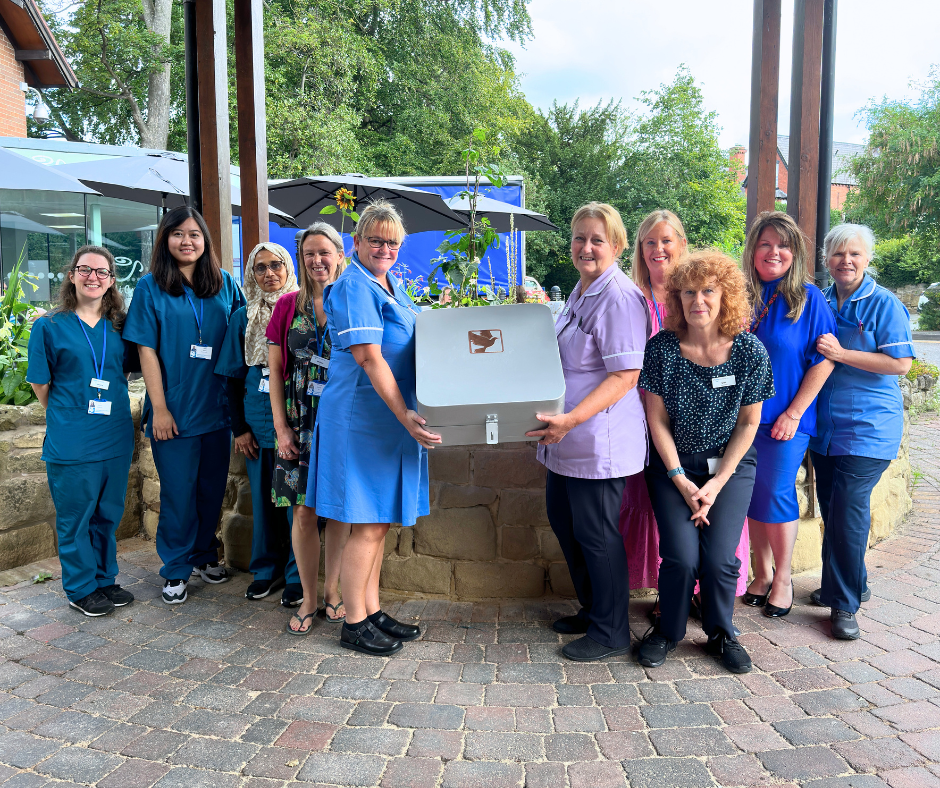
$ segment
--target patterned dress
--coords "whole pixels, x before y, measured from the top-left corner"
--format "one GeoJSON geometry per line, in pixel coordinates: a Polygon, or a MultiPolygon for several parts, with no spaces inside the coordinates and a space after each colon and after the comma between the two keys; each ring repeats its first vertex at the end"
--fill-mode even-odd
{"type": "Polygon", "coordinates": [[[313,361],[316,355],[328,360],[330,356],[330,341],[326,328],[318,326],[315,318],[296,312],[288,333],[288,353],[285,362],[288,376],[285,382],[285,401],[287,420],[294,432],[299,448],[299,457],[295,461],[278,456],[272,482],[272,499],[278,508],[305,504],[308,471],[314,422],[319,401],[319,393],[314,393],[314,389],[321,390],[327,379],[327,370],[313,361]]]}

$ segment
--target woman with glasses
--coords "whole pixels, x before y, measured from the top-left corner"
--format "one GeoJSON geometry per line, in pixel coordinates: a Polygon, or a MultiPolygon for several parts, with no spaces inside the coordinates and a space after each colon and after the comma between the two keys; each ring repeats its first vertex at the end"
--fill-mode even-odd
{"type": "Polygon", "coordinates": [[[346,611],[340,646],[369,654],[389,655],[402,649],[402,642],[418,638],[419,627],[400,623],[380,610],[378,589],[385,537],[392,522],[412,527],[419,516],[429,515],[428,448],[441,442],[441,437],[423,429],[424,420],[416,413],[415,320],[418,310],[398,279],[390,273],[405,235],[401,218],[389,202],[377,201],[363,210],[356,228],[351,264],[337,282],[324,290],[324,305],[332,348],[329,382],[323,390],[313,437],[306,500],[320,515],[353,525],[342,559],[341,579],[346,611]]]}
{"type": "Polygon", "coordinates": [[[115,260],[106,248],[85,245],[76,252],[66,279],[60,288],[58,308],[34,321],[29,341],[27,379],[46,412],[46,435],[42,455],[56,512],[56,528],[63,586],[70,605],[87,616],[103,616],[133,601],[133,595],[117,585],[116,532],[123,515],[128,475],[135,446],[126,375],[128,356],[121,332],[124,316],[123,300],[115,285],[115,260]]]}
{"type": "Polygon", "coordinates": [[[159,518],[156,539],[158,553],[164,564],[159,573],[165,580],[162,598],[166,604],[181,604],[187,599],[189,579],[195,570],[204,582],[214,584],[228,580],[225,569],[218,564],[219,542],[215,535],[227,481],[232,434],[224,380],[214,372],[231,315],[246,303],[232,275],[221,270],[204,219],[196,210],[183,206],[165,214],[158,228],[149,273],[139,279],[124,330],[124,337],[138,345],[147,394],[142,415],[142,428],[149,439],[161,486],[159,518]]]}
{"type": "Polygon", "coordinates": [[[869,596],[865,558],[871,521],[870,500],[874,487],[899,450],[904,424],[903,403],[897,377],[909,371],[914,353],[908,310],[894,294],[877,284],[867,273],[875,242],[871,229],[863,225],[843,224],[832,228],[824,240],[824,258],[834,284],[822,291],[836,319],[837,335],[829,332],[817,338],[816,349],[836,366],[818,395],[817,432],[809,445],[815,472],[817,494],[825,527],[822,550],[822,586],[810,596],[814,603],[831,608],[831,636],[840,639],[857,639],[861,634],[854,614],[869,596]]]}
{"type": "Polygon", "coordinates": [[[271,404],[267,341],[265,333],[279,298],[298,289],[292,261],[286,249],[275,243],[265,242],[257,245],[250,253],[245,266],[244,289],[248,304],[233,314],[223,341],[215,371],[227,379],[227,389],[236,452],[244,455],[251,490],[253,524],[252,547],[249,569],[255,578],[246,591],[246,598],[254,600],[263,598],[284,584],[281,604],[287,607],[295,607],[304,596],[291,546],[292,509],[276,506],[271,495],[271,483],[276,462],[276,436],[271,404]]]}
{"type": "MultiPolygon", "coordinates": [[[[331,352],[324,311],[324,288],[341,274],[345,266],[343,242],[336,230],[320,221],[310,226],[301,236],[300,290],[286,295],[279,300],[267,328],[268,361],[274,386],[271,391],[277,453],[269,495],[278,508],[292,507],[292,539],[301,585],[298,611],[287,624],[287,633],[301,636],[309,633],[316,614],[320,548],[319,519],[306,497],[312,431],[321,394],[326,381],[331,352]]],[[[340,555],[349,531],[347,524],[339,522],[324,523],[327,546],[325,561],[324,596],[327,619],[338,623],[343,621],[343,611],[338,588],[340,555]]]]}

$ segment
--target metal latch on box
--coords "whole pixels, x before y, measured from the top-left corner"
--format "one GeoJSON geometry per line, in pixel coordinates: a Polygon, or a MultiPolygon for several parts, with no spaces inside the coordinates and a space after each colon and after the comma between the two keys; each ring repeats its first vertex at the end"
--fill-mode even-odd
{"type": "Polygon", "coordinates": [[[495,414],[488,414],[486,418],[486,422],[485,426],[486,430],[486,444],[498,444],[498,416],[495,414]]]}

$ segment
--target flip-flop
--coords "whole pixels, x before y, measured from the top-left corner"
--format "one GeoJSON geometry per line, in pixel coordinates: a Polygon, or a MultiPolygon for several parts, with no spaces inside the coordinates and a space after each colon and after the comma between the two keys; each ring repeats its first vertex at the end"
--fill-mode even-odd
{"type": "Polygon", "coordinates": [[[327,611],[327,609],[331,609],[335,615],[339,607],[343,605],[343,600],[335,604],[329,604],[324,598],[324,616],[328,622],[337,624],[346,622],[346,615],[334,617],[331,617],[327,611]]]}
{"type": "Polygon", "coordinates": [[[315,619],[318,611],[313,612],[302,617],[295,613],[294,612],[285,627],[286,632],[291,635],[298,636],[308,636],[312,629],[313,623],[305,629],[302,628],[307,619],[315,619]],[[298,620],[300,624],[300,629],[294,630],[290,625],[294,619],[298,620]]]}

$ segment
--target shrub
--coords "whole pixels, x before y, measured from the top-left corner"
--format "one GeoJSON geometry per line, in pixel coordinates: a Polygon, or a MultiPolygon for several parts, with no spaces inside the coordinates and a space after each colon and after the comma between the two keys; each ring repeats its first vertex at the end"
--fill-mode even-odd
{"type": "Polygon", "coordinates": [[[920,359],[914,358],[910,370],[906,375],[907,379],[913,382],[923,375],[928,375],[936,379],[940,378],[940,369],[936,366],[920,359]]]}
{"type": "Polygon", "coordinates": [[[927,302],[919,311],[918,316],[918,328],[922,331],[933,331],[940,330],[940,288],[933,288],[925,291],[927,302]]]}
{"type": "Polygon", "coordinates": [[[31,275],[22,273],[23,255],[10,273],[7,288],[0,304],[0,404],[24,405],[36,399],[32,387],[25,381],[28,363],[27,351],[30,333],[29,319],[33,308],[25,299],[23,288],[24,283],[36,289],[36,285],[31,281],[31,275]]]}

